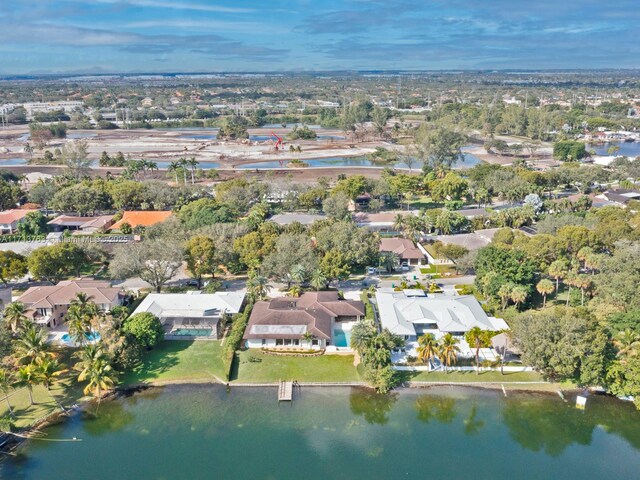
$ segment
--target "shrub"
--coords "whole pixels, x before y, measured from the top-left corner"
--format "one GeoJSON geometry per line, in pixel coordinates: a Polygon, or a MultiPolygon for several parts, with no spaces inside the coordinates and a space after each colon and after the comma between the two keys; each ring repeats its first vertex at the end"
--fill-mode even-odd
{"type": "Polygon", "coordinates": [[[242,340],[252,309],[252,305],[247,305],[244,312],[238,315],[233,319],[230,332],[225,341],[223,349],[223,360],[225,365],[226,375],[226,379],[229,380],[232,367],[236,351],[241,347],[242,340]]]}
{"type": "Polygon", "coordinates": [[[123,331],[133,336],[139,344],[147,348],[151,348],[164,339],[164,329],[159,319],[154,315],[148,312],[142,312],[134,315],[125,320],[123,327],[123,331]]]}

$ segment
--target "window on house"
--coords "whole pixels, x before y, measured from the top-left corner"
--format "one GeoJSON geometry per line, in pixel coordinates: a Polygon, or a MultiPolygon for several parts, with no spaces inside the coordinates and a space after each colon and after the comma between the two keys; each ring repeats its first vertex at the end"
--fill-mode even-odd
{"type": "Polygon", "coordinates": [[[286,346],[290,346],[292,344],[292,340],[290,339],[285,339],[284,341],[284,345],[286,346]]]}
{"type": "Polygon", "coordinates": [[[266,339],[262,339],[261,344],[262,342],[262,346],[265,346],[266,344],[266,339]]]}
{"type": "Polygon", "coordinates": [[[299,346],[300,343],[299,339],[294,339],[293,341],[293,345],[295,346],[299,346]]]}
{"type": "Polygon", "coordinates": [[[276,346],[282,346],[283,344],[283,339],[276,339],[276,346]]]}
{"type": "Polygon", "coordinates": [[[319,345],[319,341],[314,339],[313,341],[312,339],[312,345],[315,346],[319,345]]]}

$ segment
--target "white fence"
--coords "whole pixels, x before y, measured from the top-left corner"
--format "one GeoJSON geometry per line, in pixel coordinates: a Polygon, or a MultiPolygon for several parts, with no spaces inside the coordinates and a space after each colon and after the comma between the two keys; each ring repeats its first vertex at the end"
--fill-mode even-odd
{"type": "MultiPolygon", "coordinates": [[[[399,371],[414,371],[418,372],[424,371],[428,372],[441,370],[444,371],[444,367],[438,366],[434,368],[430,368],[429,366],[408,366],[396,365],[392,368],[399,371]]],[[[527,366],[503,366],[502,371],[506,372],[533,372],[534,368],[527,366]]],[[[475,366],[452,366],[447,368],[447,371],[475,371],[477,370],[475,366]]],[[[496,371],[501,371],[501,368],[499,367],[480,367],[479,372],[496,371]]]]}

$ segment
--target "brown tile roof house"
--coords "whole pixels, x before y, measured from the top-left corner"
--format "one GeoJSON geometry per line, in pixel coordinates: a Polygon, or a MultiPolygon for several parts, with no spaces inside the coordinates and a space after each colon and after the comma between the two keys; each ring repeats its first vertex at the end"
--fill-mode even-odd
{"type": "Polygon", "coordinates": [[[333,331],[336,322],[351,322],[360,320],[365,314],[363,301],[340,300],[337,292],[307,292],[299,298],[285,297],[280,297],[267,301],[257,302],[254,306],[245,333],[244,338],[247,348],[273,348],[295,346],[307,346],[303,339],[306,332],[310,332],[314,338],[310,347],[318,349],[333,343],[333,331]]]}
{"type": "Polygon", "coordinates": [[[73,230],[81,231],[84,233],[95,233],[101,231],[103,231],[111,225],[113,217],[113,215],[95,216],[87,217],[75,216],[61,215],[48,222],[48,225],[51,225],[54,231],[73,230]]]}
{"type": "Polygon", "coordinates": [[[145,227],[166,221],[172,215],[172,211],[125,211],[121,219],[111,226],[110,230],[119,230],[123,223],[128,223],[133,228],[140,226],[145,227]]]}
{"type": "Polygon", "coordinates": [[[16,231],[18,223],[20,223],[28,213],[38,211],[34,209],[12,209],[6,211],[0,212],[0,233],[4,234],[7,233],[13,233],[16,231]]]}
{"type": "Polygon", "coordinates": [[[402,261],[406,261],[411,264],[413,260],[417,260],[418,265],[425,257],[424,253],[417,247],[415,245],[412,240],[401,238],[381,238],[379,250],[382,252],[392,252],[398,254],[401,260],[402,261]]]}
{"type": "Polygon", "coordinates": [[[77,293],[85,293],[101,310],[108,311],[113,307],[122,304],[123,296],[120,289],[111,287],[109,282],[92,280],[74,280],[61,282],[54,286],[44,286],[30,287],[17,301],[22,302],[28,309],[27,315],[33,318],[37,323],[52,327],[63,323],[68,308],[77,293]]]}

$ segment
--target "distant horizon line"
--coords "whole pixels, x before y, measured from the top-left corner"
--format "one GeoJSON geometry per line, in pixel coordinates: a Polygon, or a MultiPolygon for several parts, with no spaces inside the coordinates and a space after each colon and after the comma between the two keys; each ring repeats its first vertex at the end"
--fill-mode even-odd
{"type": "Polygon", "coordinates": [[[493,68],[479,69],[475,68],[463,69],[336,69],[310,70],[268,70],[263,71],[259,70],[250,71],[237,70],[215,71],[175,71],[171,72],[151,71],[129,72],[102,72],[90,73],[85,71],[67,72],[0,73],[0,80],[25,79],[83,77],[104,77],[117,76],[121,77],[152,76],[172,77],[181,76],[255,75],[270,76],[303,75],[348,74],[385,74],[404,75],[448,73],[448,74],[465,73],[488,74],[492,73],[511,74],[554,73],[558,74],[569,73],[629,72],[640,72],[640,67],[624,68],[607,67],[605,68],[570,68],[566,69],[550,68],[536,68],[532,69],[506,68],[501,69],[493,68]]]}

